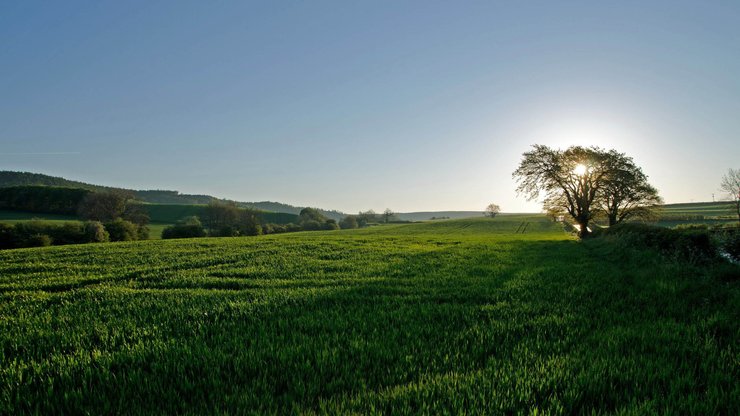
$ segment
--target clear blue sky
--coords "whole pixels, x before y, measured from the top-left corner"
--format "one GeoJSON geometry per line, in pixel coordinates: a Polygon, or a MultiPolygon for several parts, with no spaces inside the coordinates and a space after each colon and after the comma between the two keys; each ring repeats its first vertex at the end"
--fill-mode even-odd
{"type": "Polygon", "coordinates": [[[490,202],[497,202],[505,212],[538,211],[540,206],[517,197],[511,175],[526,150],[535,142],[563,148],[573,144],[596,145],[625,152],[639,163],[667,202],[710,201],[727,169],[740,167],[740,1],[636,2],[299,1],[146,1],[53,1],[7,1],[0,3],[0,169],[45,173],[93,183],[141,189],[172,189],[248,201],[269,200],[355,212],[359,210],[481,210],[490,202]]]}

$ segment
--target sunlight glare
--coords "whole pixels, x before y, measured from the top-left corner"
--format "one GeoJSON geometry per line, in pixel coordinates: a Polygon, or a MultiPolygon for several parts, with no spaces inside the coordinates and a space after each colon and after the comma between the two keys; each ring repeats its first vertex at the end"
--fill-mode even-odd
{"type": "Polygon", "coordinates": [[[573,171],[577,176],[582,176],[587,172],[588,168],[583,164],[580,164],[580,163],[576,165],[573,171]]]}

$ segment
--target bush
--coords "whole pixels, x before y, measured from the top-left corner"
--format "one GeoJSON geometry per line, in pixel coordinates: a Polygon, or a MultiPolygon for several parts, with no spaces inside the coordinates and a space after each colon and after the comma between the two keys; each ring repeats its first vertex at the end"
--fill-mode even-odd
{"type": "Polygon", "coordinates": [[[622,223],[594,233],[594,236],[616,236],[632,247],[646,247],[655,249],[662,254],[680,260],[694,263],[708,261],[717,257],[717,247],[713,242],[708,231],[699,229],[688,229],[682,230],[665,228],[637,223],[622,223]]]}
{"type": "Polygon", "coordinates": [[[326,230],[337,230],[340,228],[339,227],[335,220],[332,219],[328,219],[323,225],[323,229],[326,230]]]}
{"type": "Polygon", "coordinates": [[[52,245],[52,238],[45,234],[37,234],[27,237],[23,242],[23,247],[46,247],[52,245]]]}
{"type": "Polygon", "coordinates": [[[285,232],[296,232],[301,231],[303,230],[301,226],[293,223],[290,223],[285,226],[285,232]]]}
{"type": "Polygon", "coordinates": [[[17,247],[15,239],[14,227],[11,225],[3,223],[0,223],[0,249],[8,249],[17,247]]]}
{"type": "Polygon", "coordinates": [[[354,229],[358,228],[358,224],[357,220],[355,216],[345,216],[339,223],[339,227],[342,229],[354,229]]]}
{"type": "Polygon", "coordinates": [[[178,224],[165,228],[162,233],[162,239],[185,238],[198,238],[207,236],[205,230],[201,224],[178,224]]]}
{"type": "Polygon", "coordinates": [[[303,230],[308,231],[314,231],[321,230],[323,225],[319,222],[315,220],[306,220],[301,223],[301,225],[303,230]]]}
{"type": "Polygon", "coordinates": [[[138,239],[139,235],[139,227],[133,223],[119,218],[111,222],[105,223],[105,228],[109,234],[110,241],[133,241],[138,239]]]}
{"type": "Polygon", "coordinates": [[[149,239],[150,233],[150,232],[149,228],[145,225],[143,225],[139,224],[138,226],[137,224],[137,236],[139,240],[145,240],[149,239]]]}
{"type": "Polygon", "coordinates": [[[740,262],[740,228],[736,226],[734,227],[726,227],[720,228],[715,231],[715,238],[720,249],[725,253],[730,256],[731,259],[737,262],[740,262]]]}
{"type": "Polygon", "coordinates": [[[84,223],[84,230],[85,238],[86,242],[105,242],[109,241],[110,236],[101,222],[95,221],[89,221],[84,223]]]}

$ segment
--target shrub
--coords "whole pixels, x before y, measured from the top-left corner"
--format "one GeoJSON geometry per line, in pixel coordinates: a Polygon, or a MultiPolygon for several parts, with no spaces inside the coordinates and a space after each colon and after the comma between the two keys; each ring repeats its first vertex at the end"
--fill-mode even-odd
{"type": "Polygon", "coordinates": [[[206,236],[206,232],[202,225],[199,223],[197,224],[178,224],[165,228],[162,233],[162,239],[185,238],[198,238],[206,236]]]}
{"type": "Polygon", "coordinates": [[[302,221],[301,226],[302,224],[302,229],[306,231],[314,231],[321,230],[323,225],[319,222],[315,220],[304,220],[306,221],[302,221]]]}
{"type": "Polygon", "coordinates": [[[89,221],[84,223],[84,230],[85,238],[86,242],[105,242],[109,241],[110,236],[101,222],[95,221],[89,221]]]}
{"type": "Polygon", "coordinates": [[[633,247],[646,247],[655,249],[664,255],[694,263],[707,261],[716,258],[717,248],[711,239],[708,231],[699,229],[677,230],[637,223],[622,223],[594,234],[598,236],[615,236],[633,247]]]}
{"type": "Polygon", "coordinates": [[[715,230],[715,238],[720,249],[725,253],[730,256],[731,259],[737,262],[740,262],[740,228],[736,227],[726,227],[715,230]]]}
{"type": "Polygon", "coordinates": [[[16,247],[15,235],[13,226],[4,223],[0,223],[0,249],[8,249],[16,247]]]}
{"type": "Polygon", "coordinates": [[[137,240],[139,235],[138,226],[135,224],[119,218],[111,222],[105,223],[105,228],[109,234],[110,241],[132,241],[137,240]]]}
{"type": "Polygon", "coordinates": [[[290,223],[285,226],[286,233],[287,232],[295,232],[302,231],[302,227],[299,225],[292,223],[290,223]]]}
{"type": "Polygon", "coordinates": [[[52,242],[52,238],[45,234],[36,234],[30,236],[23,240],[22,247],[44,247],[51,246],[52,242]]]}
{"type": "Polygon", "coordinates": [[[343,229],[353,229],[358,228],[358,224],[357,220],[355,216],[345,216],[339,223],[339,227],[343,229]]]}
{"type": "Polygon", "coordinates": [[[145,225],[143,225],[139,224],[138,226],[137,224],[137,238],[140,240],[145,240],[149,239],[150,233],[150,232],[149,228],[145,225]]]}
{"type": "Polygon", "coordinates": [[[328,219],[323,225],[323,229],[326,230],[337,230],[340,228],[334,219],[328,219]]]}

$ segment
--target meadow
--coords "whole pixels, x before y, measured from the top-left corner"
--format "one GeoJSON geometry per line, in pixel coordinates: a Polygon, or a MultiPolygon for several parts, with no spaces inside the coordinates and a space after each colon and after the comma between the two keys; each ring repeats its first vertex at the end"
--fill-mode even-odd
{"type": "Polygon", "coordinates": [[[540,216],[510,216],[373,227],[366,229],[247,237],[127,242],[0,251],[0,413],[125,413],[410,414],[550,413],[639,414],[649,413],[730,414],[740,408],[740,268],[722,263],[692,264],[608,239],[577,242],[558,225],[540,216]],[[526,233],[515,231],[528,222],[526,233]]]}

